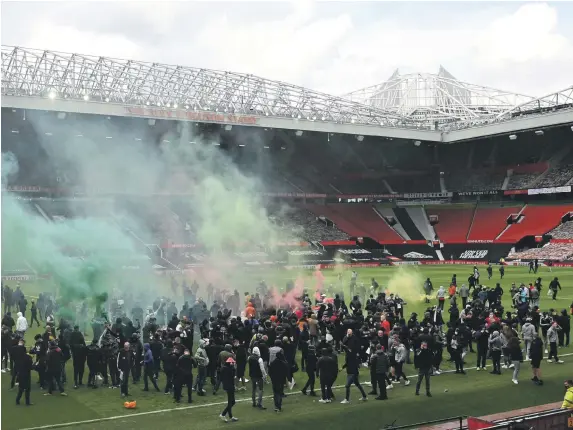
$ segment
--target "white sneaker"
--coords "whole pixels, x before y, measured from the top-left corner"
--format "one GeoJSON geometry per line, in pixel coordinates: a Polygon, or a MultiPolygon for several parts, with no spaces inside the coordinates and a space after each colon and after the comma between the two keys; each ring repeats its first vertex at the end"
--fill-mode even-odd
{"type": "Polygon", "coordinates": [[[229,420],[225,417],[227,416],[219,415],[219,417],[222,421],[227,423],[228,421],[229,420]]]}
{"type": "Polygon", "coordinates": [[[393,384],[390,384],[386,386],[387,391],[388,390],[393,389],[394,385],[393,387],[393,384]]]}
{"type": "Polygon", "coordinates": [[[2,369],[1,372],[2,373],[6,373],[7,372],[6,369],[2,369]]]}
{"type": "Polygon", "coordinates": [[[487,370],[487,366],[483,366],[482,369],[483,370],[487,370]]]}
{"type": "Polygon", "coordinates": [[[546,354],[548,354],[548,350],[546,348],[544,352],[546,354]]]}
{"type": "Polygon", "coordinates": [[[410,384],[410,380],[406,380],[404,384],[405,386],[409,386],[410,384]]]}
{"type": "Polygon", "coordinates": [[[517,385],[518,384],[518,380],[514,379],[512,379],[512,382],[517,385]]]}
{"type": "Polygon", "coordinates": [[[341,401],[341,404],[349,404],[350,402],[349,400],[345,399],[341,401]]]}
{"type": "Polygon", "coordinates": [[[368,382],[364,382],[363,385],[366,385],[371,386],[372,384],[372,382],[370,381],[366,381],[368,382]]]}
{"type": "Polygon", "coordinates": [[[361,401],[366,401],[369,399],[366,397],[364,397],[359,400],[361,401]]]}
{"type": "Polygon", "coordinates": [[[295,382],[294,377],[291,382],[290,381],[289,386],[289,387],[291,391],[296,384],[296,380],[295,382]]]}
{"type": "Polygon", "coordinates": [[[328,403],[328,400],[322,399],[322,398],[317,401],[320,403],[328,403]]]}
{"type": "Polygon", "coordinates": [[[508,367],[511,369],[515,368],[514,367],[514,364],[512,364],[508,367]]]}
{"type": "Polygon", "coordinates": [[[436,370],[434,371],[435,375],[440,375],[442,372],[440,370],[436,370]]]}
{"type": "Polygon", "coordinates": [[[478,367],[477,366],[476,371],[481,371],[481,369],[482,368],[478,367]]]}
{"type": "Polygon", "coordinates": [[[239,419],[237,417],[233,417],[230,419],[234,422],[238,421],[239,419]]]}
{"type": "Polygon", "coordinates": [[[559,361],[556,362],[560,364],[564,363],[564,361],[563,360],[559,360],[559,361]]]}
{"type": "Polygon", "coordinates": [[[509,367],[505,364],[501,366],[502,369],[506,369],[509,367]]]}
{"type": "Polygon", "coordinates": [[[552,363],[554,361],[552,359],[548,359],[547,361],[548,363],[552,363]]]}

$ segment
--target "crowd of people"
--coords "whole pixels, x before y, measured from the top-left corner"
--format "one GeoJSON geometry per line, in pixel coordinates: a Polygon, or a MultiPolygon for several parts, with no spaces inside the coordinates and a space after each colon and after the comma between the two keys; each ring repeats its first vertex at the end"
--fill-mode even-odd
{"type": "MultiPolygon", "coordinates": [[[[264,410],[265,382],[270,382],[274,411],[282,413],[286,387],[292,391],[296,384],[294,374],[301,371],[307,380],[301,390],[303,395],[318,396],[319,403],[332,403],[336,398],[332,389],[341,372],[347,374],[341,404],[351,403],[351,386],[357,387],[360,402],[372,395],[378,400],[387,400],[389,391],[397,384],[411,385],[403,366],[413,363],[418,372],[414,394],[431,396],[431,376],[440,375],[444,359],[455,363],[455,374],[463,374],[471,352],[477,352],[476,365],[478,371],[485,371],[490,361],[491,375],[510,373],[512,383],[519,384],[522,362],[531,362],[533,383],[543,385],[541,364],[545,356],[548,362],[560,364],[559,347],[569,346],[571,329],[569,310],[540,310],[541,277],[530,285],[511,286],[512,308],[507,310],[502,303],[504,292],[499,283],[491,290],[481,285],[476,267],[471,284],[458,286],[455,274],[449,287],[438,289],[436,306],[429,303],[423,314],[405,314],[406,303],[393,293],[383,290],[373,278],[369,297],[354,295],[347,305],[342,294],[312,296],[303,290],[292,301],[294,284],[290,283],[282,297],[261,281],[256,293],[240,298],[236,290],[232,295],[210,285],[206,290],[210,307],[197,294],[199,288],[196,283],[185,289],[187,300],[180,310],[168,297],[157,297],[146,311],[137,304],[128,312],[124,300],[109,300],[114,304],[105,311],[98,309],[92,322],[93,341],[85,342],[86,327],[64,318],[55,321],[59,302],[47,293],[41,296],[40,318],[45,320],[45,332],[35,335],[33,345],[27,345],[24,336],[29,324],[19,323],[27,308],[20,305],[24,296],[18,286],[14,292],[3,286],[3,297],[20,299],[4,301],[5,314],[2,320],[2,372],[11,372],[11,387],[18,385],[17,405],[24,394],[26,404],[30,404],[32,371],[37,370],[39,385],[47,396],[57,391],[65,396],[67,362],[72,361],[74,389],[106,387],[117,388],[122,397],[128,397],[134,385],[143,383],[143,389],[171,394],[175,403],[182,402],[184,387],[190,404],[195,396],[217,395],[221,389],[227,394],[227,405],[219,416],[224,422],[238,420],[233,414],[236,392],[251,389],[252,407],[264,410]],[[369,368],[371,390],[368,394],[360,381],[360,370],[369,368]],[[16,322],[10,314],[15,305],[20,311],[16,322]],[[245,310],[238,309],[243,299],[245,310]],[[84,379],[87,364],[88,378],[84,379]]],[[[433,288],[429,277],[424,286],[427,295],[433,288]]],[[[352,289],[356,286],[357,273],[352,272],[352,289]]]]}

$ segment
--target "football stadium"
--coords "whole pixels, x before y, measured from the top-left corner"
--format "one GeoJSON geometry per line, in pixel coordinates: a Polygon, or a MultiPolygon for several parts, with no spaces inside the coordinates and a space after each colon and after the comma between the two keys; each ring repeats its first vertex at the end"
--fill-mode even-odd
{"type": "Polygon", "coordinates": [[[565,429],[570,414],[563,408],[564,382],[573,377],[570,318],[573,310],[573,86],[538,98],[463,82],[442,67],[435,71],[405,74],[397,70],[381,84],[337,96],[247,74],[2,45],[2,429],[223,428],[293,427],[388,429],[565,429]]]}

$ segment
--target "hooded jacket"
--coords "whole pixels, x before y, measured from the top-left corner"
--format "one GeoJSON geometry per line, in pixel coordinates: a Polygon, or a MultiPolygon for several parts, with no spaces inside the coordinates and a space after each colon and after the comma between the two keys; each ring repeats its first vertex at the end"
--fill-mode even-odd
{"type": "Polygon", "coordinates": [[[440,300],[444,300],[446,292],[443,286],[440,286],[437,292],[436,297],[440,300]]]}
{"type": "Polygon", "coordinates": [[[524,340],[528,341],[532,341],[534,338],[536,331],[536,329],[534,325],[530,322],[526,322],[522,327],[522,335],[524,340]]]}
{"type": "Polygon", "coordinates": [[[254,347],[252,351],[252,355],[248,359],[249,371],[249,375],[253,378],[267,378],[267,374],[265,368],[264,363],[261,357],[260,351],[258,347],[254,347]]]}
{"type": "Polygon", "coordinates": [[[143,362],[145,366],[152,366],[154,362],[154,360],[152,352],[149,343],[145,343],[144,346],[144,351],[143,362]]]}
{"type": "Polygon", "coordinates": [[[22,332],[26,331],[28,327],[28,323],[25,317],[23,317],[22,313],[18,311],[17,316],[16,327],[16,331],[22,332]]]}
{"type": "Polygon", "coordinates": [[[209,364],[209,359],[205,348],[206,344],[205,340],[201,339],[199,342],[199,346],[195,354],[195,359],[197,360],[198,366],[199,367],[207,367],[209,364]]]}

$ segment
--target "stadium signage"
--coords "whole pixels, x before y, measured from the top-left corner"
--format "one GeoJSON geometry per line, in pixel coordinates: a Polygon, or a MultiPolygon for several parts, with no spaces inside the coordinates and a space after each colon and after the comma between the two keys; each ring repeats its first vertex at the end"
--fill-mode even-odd
{"type": "Polygon", "coordinates": [[[487,190],[483,191],[475,191],[459,192],[455,193],[459,196],[471,196],[490,195],[497,195],[499,192],[499,190],[487,190]]]}
{"type": "Polygon", "coordinates": [[[335,252],[337,252],[348,255],[365,254],[370,254],[370,252],[366,250],[362,249],[339,249],[335,252]]]}
{"type": "Polygon", "coordinates": [[[431,256],[412,251],[408,253],[403,255],[403,258],[420,259],[432,259],[433,257],[431,256]]]}
{"type": "Polygon", "coordinates": [[[250,116],[230,114],[226,114],[211,112],[199,112],[180,110],[176,110],[156,108],[132,107],[126,107],[125,110],[127,115],[136,116],[158,118],[176,119],[192,121],[216,122],[233,124],[256,125],[258,122],[259,118],[255,116],[250,116]]]}
{"type": "Polygon", "coordinates": [[[564,193],[571,192],[571,186],[562,186],[558,187],[554,187],[535,189],[529,189],[528,191],[528,195],[549,194],[564,193]]]}
{"type": "Polygon", "coordinates": [[[467,240],[467,244],[468,243],[485,244],[492,243],[495,241],[491,239],[488,240],[467,240]]]}
{"type": "Polygon", "coordinates": [[[315,250],[309,250],[299,251],[296,250],[292,251],[288,251],[288,254],[292,256],[298,256],[317,255],[321,255],[323,254],[319,251],[315,250]]]}
{"type": "Polygon", "coordinates": [[[430,198],[448,198],[453,196],[453,192],[447,192],[445,193],[409,193],[403,194],[403,198],[409,199],[430,198]]]}
{"type": "Polygon", "coordinates": [[[464,260],[469,259],[481,259],[485,258],[488,254],[489,250],[466,250],[460,254],[459,258],[464,260]]]}

